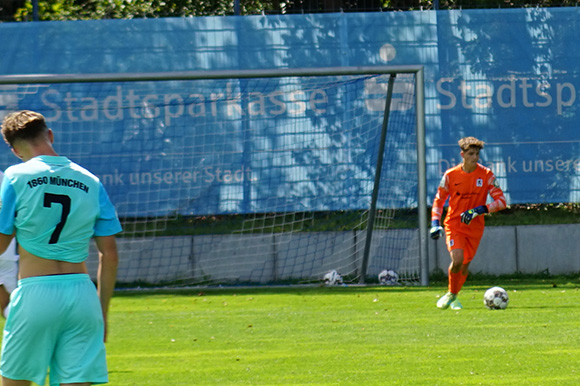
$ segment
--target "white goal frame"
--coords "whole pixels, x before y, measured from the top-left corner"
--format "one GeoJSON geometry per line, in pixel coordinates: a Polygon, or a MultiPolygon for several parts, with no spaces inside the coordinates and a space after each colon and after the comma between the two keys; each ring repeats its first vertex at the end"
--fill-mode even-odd
{"type": "MultiPolygon", "coordinates": [[[[36,74],[4,75],[0,76],[0,86],[31,84],[90,83],[118,82],[199,80],[206,79],[294,77],[339,76],[375,74],[389,74],[393,77],[397,74],[414,74],[415,78],[416,133],[417,141],[417,185],[418,191],[417,195],[418,211],[420,266],[420,284],[426,287],[429,283],[427,203],[426,174],[424,80],[423,66],[416,65],[406,66],[371,66],[349,67],[300,68],[292,69],[241,70],[205,71],[154,72],[150,73],[116,73],[94,74],[36,74]]],[[[366,268],[364,258],[360,283],[365,285],[365,276],[366,268]]],[[[389,98],[385,110],[385,118],[388,118],[388,110],[389,98]]],[[[383,139],[386,134],[386,120],[383,125],[383,139]]],[[[371,240],[367,235],[367,244],[371,240]]]]}

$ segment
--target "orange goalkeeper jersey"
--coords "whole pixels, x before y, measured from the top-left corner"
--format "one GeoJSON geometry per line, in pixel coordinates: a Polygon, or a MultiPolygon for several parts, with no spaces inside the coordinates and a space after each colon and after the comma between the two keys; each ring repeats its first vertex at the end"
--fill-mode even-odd
{"type": "Polygon", "coordinates": [[[447,170],[442,178],[433,203],[432,214],[432,220],[440,220],[443,212],[443,206],[449,197],[449,204],[447,213],[444,224],[446,229],[474,235],[482,235],[484,227],[484,216],[476,216],[469,225],[461,223],[460,215],[463,212],[481,205],[486,205],[488,193],[494,201],[487,205],[488,212],[492,213],[506,208],[506,200],[503,192],[499,186],[493,173],[490,169],[478,163],[476,168],[473,172],[469,173],[464,172],[461,165],[456,166],[447,170]]]}

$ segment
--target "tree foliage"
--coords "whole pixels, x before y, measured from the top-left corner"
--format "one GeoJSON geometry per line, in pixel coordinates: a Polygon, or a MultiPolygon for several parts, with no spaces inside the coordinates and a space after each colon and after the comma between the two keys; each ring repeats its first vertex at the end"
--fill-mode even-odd
{"type": "MultiPolygon", "coordinates": [[[[264,14],[302,13],[348,11],[378,11],[388,7],[391,2],[396,2],[401,0],[255,0],[240,0],[238,11],[233,0],[208,0],[202,1],[180,0],[38,0],[38,20],[69,20],[114,19],[174,17],[213,16],[264,14]]],[[[31,0],[0,0],[10,2],[18,7],[0,8],[1,16],[4,20],[29,21],[33,19],[33,4],[31,0]]],[[[421,0],[411,0],[416,3],[421,0]]]]}
{"type": "MultiPolygon", "coordinates": [[[[38,20],[74,20],[152,18],[167,17],[220,16],[235,15],[302,13],[333,12],[362,12],[392,10],[436,9],[504,8],[567,6],[577,6],[576,0],[417,0],[239,0],[237,10],[235,0],[38,0],[38,20]]],[[[0,0],[0,20],[9,21],[33,21],[33,0],[0,0]]]]}

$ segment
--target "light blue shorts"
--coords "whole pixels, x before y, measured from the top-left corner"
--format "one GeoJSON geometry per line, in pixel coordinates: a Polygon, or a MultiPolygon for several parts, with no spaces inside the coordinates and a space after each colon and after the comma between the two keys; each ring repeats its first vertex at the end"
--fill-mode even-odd
{"type": "Polygon", "coordinates": [[[104,324],[100,302],[94,285],[87,274],[67,274],[26,278],[19,281],[18,286],[11,296],[11,311],[5,325],[2,344],[2,356],[0,364],[0,374],[7,378],[17,380],[29,380],[43,386],[47,376],[47,371],[50,367],[50,385],[58,385],[62,383],[77,383],[90,382],[96,384],[108,382],[108,376],[104,340],[104,324]]]}

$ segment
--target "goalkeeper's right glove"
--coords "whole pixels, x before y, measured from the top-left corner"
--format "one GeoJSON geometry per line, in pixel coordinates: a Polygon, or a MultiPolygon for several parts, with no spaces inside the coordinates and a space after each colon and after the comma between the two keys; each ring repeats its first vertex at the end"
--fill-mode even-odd
{"type": "Polygon", "coordinates": [[[443,229],[440,225],[440,224],[439,220],[433,220],[431,224],[430,235],[431,238],[435,240],[439,239],[443,234],[443,229]]]}
{"type": "Polygon", "coordinates": [[[461,222],[467,224],[465,225],[469,225],[472,220],[479,215],[485,214],[489,212],[488,211],[487,206],[483,205],[466,211],[462,213],[461,214],[461,222]]]}

